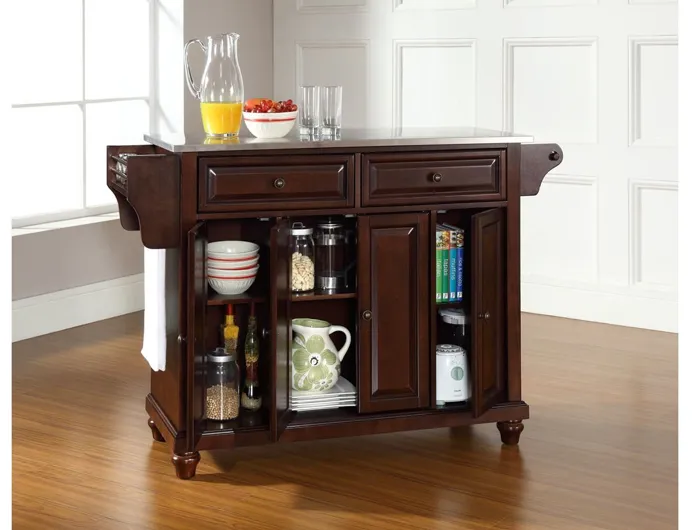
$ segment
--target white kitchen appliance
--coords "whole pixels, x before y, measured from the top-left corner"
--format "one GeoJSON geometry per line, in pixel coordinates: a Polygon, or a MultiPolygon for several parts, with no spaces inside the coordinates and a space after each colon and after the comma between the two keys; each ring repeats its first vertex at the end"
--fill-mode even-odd
{"type": "Polygon", "coordinates": [[[441,344],[436,346],[436,406],[443,406],[447,403],[454,402],[461,402],[469,399],[471,395],[471,385],[468,364],[467,352],[461,347],[457,345],[447,344],[441,344]]]}

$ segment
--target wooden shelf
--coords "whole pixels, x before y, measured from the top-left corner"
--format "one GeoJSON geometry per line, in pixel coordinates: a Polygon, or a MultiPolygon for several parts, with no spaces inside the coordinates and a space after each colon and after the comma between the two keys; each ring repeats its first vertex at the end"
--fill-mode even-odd
{"type": "Polygon", "coordinates": [[[266,301],[266,292],[253,286],[247,292],[236,295],[224,295],[216,293],[210,287],[207,305],[211,306],[233,304],[262,303],[266,301]]]}
{"type": "Polygon", "coordinates": [[[253,412],[241,409],[237,418],[222,422],[210,420],[205,420],[203,433],[208,435],[230,433],[240,433],[269,430],[269,418],[266,410],[261,410],[253,412]]]}
{"type": "Polygon", "coordinates": [[[294,302],[318,301],[327,300],[352,299],[357,298],[357,294],[354,292],[326,293],[317,292],[316,290],[311,292],[301,293],[292,293],[291,300],[294,302]]]}

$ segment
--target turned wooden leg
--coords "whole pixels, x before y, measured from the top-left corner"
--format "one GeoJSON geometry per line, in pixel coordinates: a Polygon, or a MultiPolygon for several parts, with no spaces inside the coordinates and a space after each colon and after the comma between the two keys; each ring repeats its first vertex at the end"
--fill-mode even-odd
{"type": "Polygon", "coordinates": [[[497,427],[500,432],[502,443],[509,445],[517,445],[521,434],[524,428],[522,420],[509,420],[511,421],[498,422],[497,427]]]}
{"type": "Polygon", "coordinates": [[[180,454],[172,454],[172,461],[175,467],[177,477],[186,480],[192,478],[195,474],[197,465],[200,460],[200,455],[196,450],[195,452],[180,454]]]}
{"type": "Polygon", "coordinates": [[[164,438],[152,419],[148,419],[148,424],[152,432],[152,436],[154,440],[155,441],[160,442],[164,442],[165,440],[164,438]]]}

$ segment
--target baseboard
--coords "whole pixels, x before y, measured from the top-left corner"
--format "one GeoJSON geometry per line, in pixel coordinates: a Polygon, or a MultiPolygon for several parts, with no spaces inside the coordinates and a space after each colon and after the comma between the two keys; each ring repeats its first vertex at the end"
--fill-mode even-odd
{"type": "Polygon", "coordinates": [[[29,298],[13,301],[12,332],[12,341],[14,342],[138,311],[144,309],[144,274],[129,276],[29,298]]]}
{"type": "Polygon", "coordinates": [[[661,299],[593,290],[586,290],[568,287],[521,282],[521,308],[523,312],[541,314],[588,321],[677,333],[678,329],[678,315],[677,300],[661,299]]]}

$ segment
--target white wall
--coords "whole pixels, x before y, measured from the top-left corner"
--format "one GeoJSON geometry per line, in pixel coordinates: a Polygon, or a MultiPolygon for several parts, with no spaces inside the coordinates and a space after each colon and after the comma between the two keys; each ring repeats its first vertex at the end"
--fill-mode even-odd
{"type": "MultiPolygon", "coordinates": [[[[16,230],[13,240],[13,341],[59,330],[142,308],[143,247],[138,233],[127,232],[122,229],[118,220],[72,225],[68,222],[35,229],[16,230]]],[[[179,132],[199,128],[199,106],[188,93],[185,85],[183,67],[183,46],[186,40],[220,32],[236,32],[241,35],[239,56],[247,93],[272,95],[272,0],[156,0],[155,24],[158,36],[154,53],[157,72],[153,98],[157,106],[155,128],[162,132],[179,132]]]]}
{"type": "MultiPolygon", "coordinates": [[[[238,33],[240,37],[238,43],[238,57],[243,77],[246,99],[253,97],[272,97],[272,63],[273,57],[272,20],[272,0],[187,0],[185,4],[184,21],[184,41],[199,38],[204,41],[205,36],[220,33],[238,33]]],[[[184,93],[185,111],[185,132],[201,130],[199,103],[185,87],[184,93]]],[[[190,52],[190,65],[194,76],[198,83],[204,67],[204,55],[199,48],[195,46],[196,50],[190,52]]],[[[178,79],[184,83],[182,72],[178,79]]]]}
{"type": "Polygon", "coordinates": [[[534,134],[537,141],[558,142],[564,148],[564,161],[545,181],[538,196],[522,199],[522,307],[524,311],[664,330],[677,329],[677,137],[677,5],[669,0],[274,0],[274,85],[276,98],[295,95],[300,84],[343,84],[345,126],[472,125],[534,134]]]}

